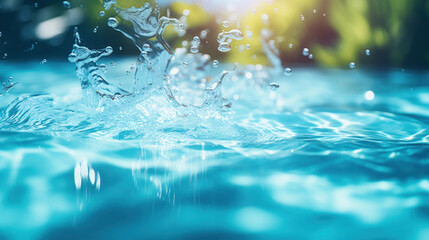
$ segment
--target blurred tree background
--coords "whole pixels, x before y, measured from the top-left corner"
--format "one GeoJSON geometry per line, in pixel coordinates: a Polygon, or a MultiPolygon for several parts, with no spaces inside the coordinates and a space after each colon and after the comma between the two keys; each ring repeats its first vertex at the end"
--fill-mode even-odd
{"type": "MultiPolygon", "coordinates": [[[[225,62],[249,64],[268,64],[262,45],[263,38],[269,41],[279,49],[283,65],[290,66],[308,64],[316,64],[321,66],[347,68],[350,62],[356,62],[357,66],[376,67],[392,67],[429,69],[429,33],[427,25],[429,21],[429,1],[425,0],[406,1],[402,0],[227,0],[197,0],[184,2],[167,0],[159,0],[163,16],[168,14],[182,20],[188,27],[186,34],[176,33],[172,27],[166,31],[165,36],[173,47],[180,47],[195,36],[208,35],[202,42],[201,52],[210,54],[214,58],[225,62]],[[244,40],[232,42],[233,50],[227,53],[219,53],[216,39],[219,32],[235,28],[241,30],[245,36],[244,40]],[[302,55],[303,48],[309,49],[313,59],[302,55]],[[227,20],[231,26],[226,28],[221,25],[227,20]],[[370,57],[366,53],[366,49],[370,50],[370,57]]],[[[115,15],[112,9],[100,15],[103,10],[100,0],[69,0],[70,5],[59,0],[0,0],[0,59],[21,61],[39,59],[66,59],[73,43],[72,30],[74,26],[78,26],[85,45],[91,48],[100,48],[110,45],[114,47],[116,56],[137,56],[137,50],[128,39],[107,26],[107,18],[115,15]]],[[[119,3],[129,6],[141,6],[144,0],[120,0],[119,3]]]]}

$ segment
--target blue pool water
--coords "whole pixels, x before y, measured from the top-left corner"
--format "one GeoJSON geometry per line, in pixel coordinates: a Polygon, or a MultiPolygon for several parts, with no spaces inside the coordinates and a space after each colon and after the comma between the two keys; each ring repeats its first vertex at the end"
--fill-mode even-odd
{"type": "MultiPolygon", "coordinates": [[[[114,103],[99,108],[87,106],[82,102],[81,86],[75,76],[73,63],[49,61],[45,64],[33,63],[3,63],[0,67],[0,77],[5,80],[10,76],[19,83],[0,98],[0,239],[360,239],[429,239],[429,73],[394,70],[388,71],[295,69],[292,76],[280,76],[275,80],[281,87],[275,91],[235,79],[223,83],[224,97],[231,100],[233,108],[224,112],[203,110],[199,113],[182,116],[165,108],[165,99],[148,99],[142,103],[134,99],[114,103]]],[[[108,76],[126,85],[128,69],[135,59],[107,59],[108,76]]]]}

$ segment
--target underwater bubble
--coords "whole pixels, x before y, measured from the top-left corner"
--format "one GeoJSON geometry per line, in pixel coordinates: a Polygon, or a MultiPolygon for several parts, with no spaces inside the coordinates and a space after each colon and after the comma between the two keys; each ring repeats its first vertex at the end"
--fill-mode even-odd
{"type": "Polygon", "coordinates": [[[352,69],[356,68],[356,64],[353,62],[352,61],[349,65],[350,68],[352,69]]]}
{"type": "Polygon", "coordinates": [[[93,30],[94,33],[97,33],[98,29],[98,26],[96,26],[93,30]]]}
{"type": "Polygon", "coordinates": [[[224,42],[220,44],[218,48],[219,51],[222,52],[227,52],[231,50],[231,47],[229,43],[225,42],[224,42]]]}
{"type": "Polygon", "coordinates": [[[117,27],[118,25],[118,20],[116,18],[112,17],[111,16],[108,20],[108,26],[109,26],[113,28],[117,27]]]}
{"type": "Polygon", "coordinates": [[[48,60],[44,59],[41,61],[41,64],[45,64],[47,61],[48,60]]]}
{"type": "Polygon", "coordinates": [[[371,51],[368,49],[366,49],[365,53],[368,57],[369,56],[371,55],[371,51]]]}
{"type": "Polygon", "coordinates": [[[64,1],[62,2],[63,6],[64,7],[68,9],[72,8],[71,7],[71,6],[70,2],[66,1],[64,1]]]}
{"type": "Polygon", "coordinates": [[[277,83],[274,82],[269,84],[269,88],[272,90],[276,90],[281,86],[277,83]]]}
{"type": "Polygon", "coordinates": [[[119,46],[119,50],[122,51],[123,50],[122,46],[119,46]]]}
{"type": "Polygon", "coordinates": [[[289,76],[293,75],[292,74],[292,69],[290,68],[285,68],[284,71],[284,75],[289,76]]]}
{"type": "Polygon", "coordinates": [[[313,58],[313,54],[309,54],[309,56],[308,56],[311,61],[313,58]]]}
{"type": "Polygon", "coordinates": [[[212,66],[216,68],[219,67],[219,61],[218,60],[214,60],[212,65],[214,65],[212,66]]]}
{"type": "Polygon", "coordinates": [[[289,45],[289,48],[293,48],[293,44],[291,42],[289,45]]]}
{"type": "Polygon", "coordinates": [[[99,14],[100,17],[104,17],[105,16],[105,12],[104,11],[100,11],[99,14]]]}
{"type": "Polygon", "coordinates": [[[302,53],[304,56],[308,56],[309,54],[309,49],[308,48],[304,48],[302,52],[302,53]]]}
{"type": "Polygon", "coordinates": [[[227,21],[223,21],[222,24],[222,26],[226,28],[230,26],[230,23],[227,21]]]}

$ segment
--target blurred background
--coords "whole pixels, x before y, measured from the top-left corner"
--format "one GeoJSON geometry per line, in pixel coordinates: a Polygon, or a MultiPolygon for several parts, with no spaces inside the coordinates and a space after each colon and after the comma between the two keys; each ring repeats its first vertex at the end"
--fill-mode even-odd
{"type": "MultiPolygon", "coordinates": [[[[357,1],[343,0],[205,0],[183,1],[159,0],[163,15],[169,15],[181,19],[188,27],[186,34],[176,32],[171,27],[164,35],[174,48],[181,47],[184,41],[191,41],[194,36],[208,35],[203,41],[200,52],[207,53],[224,62],[247,64],[268,64],[261,42],[261,31],[268,28],[271,32],[270,39],[280,51],[280,55],[284,66],[305,65],[316,65],[326,67],[348,68],[350,62],[355,62],[360,67],[429,69],[429,33],[427,25],[429,21],[429,0],[361,0],[357,1]],[[230,22],[230,29],[238,28],[245,34],[245,40],[232,42],[233,50],[227,53],[219,53],[216,38],[218,33],[225,29],[221,23],[225,21],[230,22]],[[303,56],[302,52],[303,48],[309,48],[313,59],[303,56]]],[[[115,14],[112,9],[100,14],[103,9],[100,0],[71,0],[67,2],[60,0],[0,0],[0,61],[65,60],[71,49],[73,42],[72,34],[74,26],[78,26],[85,46],[92,48],[102,48],[109,45],[115,48],[115,56],[137,56],[137,50],[130,41],[107,26],[107,19],[115,14]]],[[[144,0],[119,0],[125,6],[141,6],[144,0]]]]}

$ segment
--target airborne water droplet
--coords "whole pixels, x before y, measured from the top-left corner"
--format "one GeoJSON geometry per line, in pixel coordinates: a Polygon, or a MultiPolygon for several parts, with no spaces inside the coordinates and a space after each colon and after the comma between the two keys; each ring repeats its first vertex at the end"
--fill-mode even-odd
{"type": "Polygon", "coordinates": [[[64,1],[62,2],[63,6],[64,7],[68,9],[70,9],[71,5],[70,2],[66,1],[64,1]]]}
{"type": "Polygon", "coordinates": [[[281,86],[277,83],[274,82],[269,84],[269,88],[272,90],[276,90],[281,86]]]}
{"type": "Polygon", "coordinates": [[[302,53],[304,56],[308,56],[309,54],[309,49],[308,48],[304,48],[302,53]]]}
{"type": "Polygon", "coordinates": [[[231,50],[231,46],[228,44],[230,43],[224,42],[220,44],[218,50],[221,52],[227,52],[231,50]]]}
{"type": "Polygon", "coordinates": [[[108,26],[109,26],[113,28],[117,27],[118,25],[118,20],[116,18],[112,17],[111,16],[108,20],[108,26]]]}
{"type": "Polygon", "coordinates": [[[213,63],[213,67],[215,68],[219,67],[219,61],[218,60],[214,60],[213,63]]]}
{"type": "Polygon", "coordinates": [[[284,75],[289,76],[293,75],[292,74],[292,69],[290,68],[285,68],[284,73],[284,75]]]}
{"type": "Polygon", "coordinates": [[[143,46],[143,50],[146,52],[150,52],[151,50],[151,48],[149,44],[144,44],[143,46]]]}

